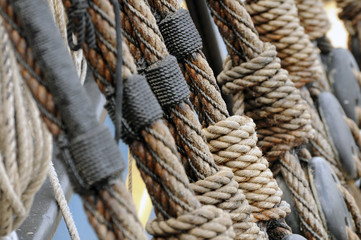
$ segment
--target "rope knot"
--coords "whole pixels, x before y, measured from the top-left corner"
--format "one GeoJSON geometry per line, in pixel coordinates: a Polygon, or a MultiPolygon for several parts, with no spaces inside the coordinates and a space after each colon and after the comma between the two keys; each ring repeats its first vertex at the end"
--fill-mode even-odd
{"type": "Polygon", "coordinates": [[[231,168],[234,174],[234,179],[238,182],[240,190],[242,189],[250,205],[254,216],[260,221],[267,221],[271,219],[279,219],[285,217],[290,211],[289,206],[281,203],[282,192],[279,188],[277,183],[273,177],[272,171],[268,168],[269,164],[267,160],[262,156],[262,152],[257,146],[258,139],[255,129],[255,124],[251,118],[244,116],[235,115],[202,130],[205,136],[209,145],[210,150],[214,157],[214,160],[219,164],[231,168]]]}
{"type": "Polygon", "coordinates": [[[237,66],[233,67],[232,59],[228,54],[223,64],[223,70],[217,78],[217,79],[222,86],[222,90],[226,93],[231,94],[235,94],[243,89],[260,85],[265,81],[270,78],[269,76],[275,75],[280,67],[280,61],[277,57],[276,47],[266,42],[265,46],[265,50],[261,54],[247,62],[244,62],[237,66]]]}
{"type": "Polygon", "coordinates": [[[86,42],[90,48],[95,48],[96,44],[95,31],[89,14],[87,11],[89,5],[87,0],[73,0],[72,5],[68,11],[68,17],[69,21],[67,27],[67,38],[69,46],[71,50],[75,51],[79,50],[84,42],[86,42]],[[78,42],[74,43],[73,33],[77,37],[77,41],[78,42]]]}
{"type": "Polygon", "coordinates": [[[148,232],[156,239],[187,239],[191,240],[200,239],[235,239],[235,234],[232,226],[232,222],[229,214],[213,206],[205,205],[197,209],[179,216],[176,218],[172,218],[165,220],[155,219],[148,223],[146,227],[148,232]]]}

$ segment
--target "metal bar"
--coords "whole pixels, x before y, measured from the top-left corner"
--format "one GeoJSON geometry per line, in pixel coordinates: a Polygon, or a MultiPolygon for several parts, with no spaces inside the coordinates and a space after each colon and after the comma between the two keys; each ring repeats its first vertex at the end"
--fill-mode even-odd
{"type": "MultiPolygon", "coordinates": [[[[48,178],[44,184],[36,195],[28,217],[16,231],[17,235],[20,240],[39,240],[52,239],[60,222],[62,216],[54,195],[54,192],[48,178]]],[[[103,107],[105,100],[103,96],[100,92],[89,70],[88,71],[84,86],[93,105],[96,110],[97,115],[99,120],[103,112],[103,107]]],[[[58,156],[59,150],[54,143],[53,159],[53,163],[57,173],[61,185],[67,200],[69,202],[73,193],[72,190],[71,185],[64,166],[58,156]]]]}

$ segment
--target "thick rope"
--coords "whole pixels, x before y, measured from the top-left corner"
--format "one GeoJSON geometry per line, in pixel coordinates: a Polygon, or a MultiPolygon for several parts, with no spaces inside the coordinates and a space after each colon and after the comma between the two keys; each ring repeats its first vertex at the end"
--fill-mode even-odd
{"type": "MultiPolygon", "coordinates": [[[[200,50],[198,50],[192,54],[178,61],[180,65],[185,78],[186,79],[192,93],[190,98],[193,105],[194,105],[201,122],[202,127],[206,127],[219,121],[223,120],[229,116],[226,104],[222,98],[221,94],[212,70],[209,65],[203,54],[200,50]]],[[[151,8],[156,16],[160,16],[157,22],[163,19],[167,16],[174,13],[180,9],[179,1],[173,0],[152,0],[148,2],[152,8],[151,8]]]]}
{"type": "Polygon", "coordinates": [[[260,35],[260,37],[263,41],[272,43],[277,47],[278,55],[282,61],[282,67],[286,69],[290,74],[290,76],[296,87],[301,87],[310,82],[315,81],[319,82],[327,90],[330,88],[324,83],[325,79],[321,64],[318,58],[317,52],[309,38],[305,33],[303,28],[300,24],[294,0],[284,0],[280,1],[276,0],[264,0],[258,1],[248,0],[246,7],[251,16],[256,28],[260,35]]]}
{"type": "Polygon", "coordinates": [[[294,155],[288,152],[281,159],[280,163],[281,165],[281,171],[289,189],[293,197],[294,203],[300,217],[302,227],[305,234],[307,238],[312,239],[328,239],[328,236],[323,224],[317,208],[317,206],[308,183],[305,175],[299,162],[294,155]]]}
{"type": "Polygon", "coordinates": [[[50,161],[51,161],[52,144],[51,136],[41,121],[39,112],[28,88],[23,85],[13,50],[4,26],[2,19],[0,19],[0,93],[0,176],[0,209],[1,213],[0,220],[0,236],[4,236],[9,234],[19,226],[27,216],[33,201],[34,196],[44,182],[50,161]]]}
{"type": "Polygon", "coordinates": [[[254,123],[251,118],[236,115],[227,119],[205,129],[203,131],[208,140],[211,151],[214,155],[215,160],[218,164],[226,166],[232,169],[235,175],[235,179],[244,193],[251,206],[253,214],[258,221],[268,221],[272,219],[276,219],[284,218],[290,212],[289,205],[281,200],[282,192],[279,188],[274,178],[272,173],[268,167],[268,161],[262,156],[262,152],[257,146],[257,137],[254,123]],[[281,204],[278,208],[277,204],[281,204]]]}
{"type": "Polygon", "coordinates": [[[330,23],[328,19],[326,11],[323,4],[323,0],[295,0],[296,5],[298,10],[298,15],[300,22],[304,29],[310,38],[310,40],[315,40],[318,38],[324,37],[330,28],[330,23]]]}
{"type": "MultiPolygon", "coordinates": [[[[280,155],[294,147],[306,142],[311,136],[310,116],[306,108],[305,102],[301,98],[300,94],[288,77],[287,72],[281,69],[280,61],[277,57],[277,52],[273,46],[260,40],[249,15],[242,4],[238,1],[229,0],[221,1],[215,1],[211,0],[209,4],[215,22],[218,26],[228,48],[230,56],[225,60],[223,72],[218,76],[218,80],[224,85],[222,89],[227,92],[235,94],[244,90],[245,98],[245,113],[255,121],[258,131],[259,145],[265,154],[268,160],[275,161],[280,155]],[[234,46],[238,46],[237,50],[234,46]]],[[[239,100],[235,98],[235,103],[239,100]]]]}
{"type": "MultiPolygon", "coordinates": [[[[0,1],[1,10],[0,13],[4,17],[6,30],[10,33],[10,37],[17,51],[17,61],[22,69],[21,73],[36,100],[40,110],[42,112],[44,121],[53,134],[54,138],[58,136],[63,127],[50,93],[47,89],[47,83],[44,76],[33,57],[32,52],[22,34],[21,26],[16,24],[17,20],[10,3],[7,1],[0,1]]],[[[121,185],[117,179],[114,184],[107,189],[93,192],[88,198],[98,198],[98,206],[112,205],[112,208],[106,212],[98,208],[92,208],[92,212],[88,214],[90,223],[93,225],[100,239],[106,239],[102,233],[105,232],[120,239],[147,239],[136,214],[131,214],[131,211],[124,211],[123,209],[135,208],[129,200],[125,205],[123,198],[129,197],[129,193],[121,190],[121,194],[114,194],[107,198],[99,198],[100,193],[106,193],[113,188],[120,188],[115,185],[121,185]],[[103,228],[99,231],[99,227],[96,223],[92,217],[94,215],[98,217],[107,219],[106,226],[112,226],[108,228],[103,228]],[[133,217],[132,226],[127,225],[133,217]],[[123,210],[125,214],[117,214],[123,210]],[[106,218],[103,214],[108,214],[106,218]]]]}
{"type": "Polygon", "coordinates": [[[73,240],[80,240],[79,234],[76,227],[74,220],[71,213],[67,202],[63,191],[60,184],[57,174],[53,165],[51,161],[49,168],[48,175],[48,176],[53,189],[54,190],[55,198],[58,204],[63,216],[68,230],[71,238],[73,240]]]}
{"type": "Polygon", "coordinates": [[[361,145],[361,135],[360,130],[356,123],[351,119],[345,116],[344,117],[345,121],[347,125],[348,125],[356,143],[359,149],[357,156],[354,156],[354,160],[357,172],[360,177],[361,175],[361,151],[360,153],[361,145]]]}
{"type": "MultiPolygon", "coordinates": [[[[217,172],[217,166],[213,163],[212,158],[204,138],[200,130],[201,126],[191,105],[187,101],[183,101],[175,106],[171,106],[165,110],[168,120],[173,126],[174,137],[180,150],[184,163],[188,163],[189,167],[186,166],[186,169],[191,169],[194,173],[193,180],[198,179],[203,179],[208,176],[212,175],[217,172]]],[[[128,37],[128,42],[136,41],[137,48],[141,50],[141,54],[137,54],[134,47],[130,47],[132,54],[135,58],[137,65],[145,61],[145,66],[149,66],[167,57],[168,53],[162,37],[157,26],[156,21],[148,6],[144,1],[125,0],[120,2],[124,13],[123,18],[126,23],[124,24],[125,36],[133,36],[132,38],[128,37]]]]}

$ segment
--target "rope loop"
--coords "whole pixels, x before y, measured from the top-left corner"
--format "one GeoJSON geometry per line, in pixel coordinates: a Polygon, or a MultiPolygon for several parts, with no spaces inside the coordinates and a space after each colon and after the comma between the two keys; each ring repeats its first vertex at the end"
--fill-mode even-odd
{"type": "Polygon", "coordinates": [[[96,44],[95,31],[89,13],[86,11],[89,5],[87,0],[73,0],[71,6],[68,11],[68,17],[69,21],[67,27],[67,38],[69,46],[71,50],[75,51],[79,50],[85,41],[90,48],[95,48],[96,44]],[[77,36],[77,43],[74,43],[74,39],[73,34],[77,36]]]}
{"type": "Polygon", "coordinates": [[[171,218],[167,220],[161,220],[157,219],[153,220],[147,224],[146,228],[149,233],[154,236],[154,239],[187,239],[191,240],[200,239],[235,239],[235,234],[233,230],[232,223],[229,214],[213,206],[205,205],[200,208],[184,214],[176,218],[171,218]]]}

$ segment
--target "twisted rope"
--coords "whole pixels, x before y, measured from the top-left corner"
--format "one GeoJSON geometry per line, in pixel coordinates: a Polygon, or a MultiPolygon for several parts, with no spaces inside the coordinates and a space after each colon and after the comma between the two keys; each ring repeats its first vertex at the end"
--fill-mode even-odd
{"type": "MultiPolygon", "coordinates": [[[[217,166],[213,163],[212,158],[204,139],[200,132],[201,127],[193,110],[193,108],[188,101],[184,101],[175,106],[171,106],[165,110],[168,120],[173,126],[173,132],[182,157],[189,167],[186,168],[193,170],[193,179],[200,178],[202,179],[217,172],[217,166]]],[[[123,13],[123,17],[125,36],[130,43],[135,42],[136,45],[129,47],[138,64],[144,63],[147,67],[165,58],[168,54],[167,50],[163,41],[155,20],[147,4],[143,1],[120,1],[123,13]],[[141,52],[136,52],[135,49],[139,49],[141,52]]]]}
{"type": "Polygon", "coordinates": [[[214,155],[215,160],[217,164],[226,166],[232,169],[235,175],[235,179],[244,193],[251,207],[253,214],[258,221],[268,221],[272,219],[277,219],[284,218],[290,212],[289,205],[281,200],[282,192],[279,188],[274,178],[272,173],[268,167],[268,161],[262,156],[262,152],[257,146],[257,136],[255,130],[255,125],[251,118],[239,116],[233,116],[229,118],[205,129],[203,131],[208,140],[211,151],[214,155]]]}
{"type": "MultiPolygon", "coordinates": [[[[305,33],[303,28],[300,24],[297,14],[297,9],[294,0],[284,0],[280,1],[276,0],[266,0],[258,1],[248,0],[246,7],[251,16],[256,28],[259,33],[262,40],[266,42],[271,42],[277,47],[278,55],[282,61],[282,67],[286,69],[290,73],[290,77],[295,84],[296,87],[301,87],[310,82],[315,81],[319,82],[321,85],[325,78],[321,64],[319,60],[314,46],[305,33]]],[[[326,89],[330,88],[326,85],[322,87],[326,89]]]]}
{"type": "MultiPolygon", "coordinates": [[[[4,19],[6,29],[8,32],[13,44],[16,48],[17,52],[16,54],[18,62],[21,68],[21,72],[23,77],[30,89],[34,97],[43,116],[44,121],[53,135],[53,136],[57,138],[63,129],[59,114],[56,109],[52,96],[47,88],[47,82],[36,61],[33,57],[32,52],[22,34],[23,30],[20,24],[15,24],[19,22],[14,14],[12,7],[9,1],[0,1],[0,13],[4,19]]],[[[112,228],[102,228],[103,232],[107,232],[115,236],[120,239],[124,239],[125,232],[132,231],[135,236],[127,235],[132,239],[146,239],[145,233],[141,230],[142,228],[139,220],[134,221],[132,228],[136,228],[136,231],[127,229],[126,225],[122,226],[120,223],[127,223],[127,218],[132,218],[129,216],[129,211],[121,216],[117,214],[121,211],[124,206],[118,198],[120,199],[128,194],[127,192],[123,192],[120,198],[116,195],[106,199],[99,199],[98,206],[106,205],[110,200],[112,203],[112,207],[109,211],[105,212],[95,208],[91,210],[94,210],[89,216],[95,215],[101,217],[107,214],[106,218],[107,220],[106,225],[112,228]]],[[[103,190],[96,191],[89,195],[88,198],[98,198],[101,191],[108,191],[101,189],[103,190]]],[[[128,208],[134,208],[129,201],[125,206],[128,208]]],[[[89,218],[91,224],[97,223],[93,219],[89,218]]],[[[98,226],[93,225],[98,234],[101,234],[97,230],[98,226]]],[[[98,235],[101,240],[103,235],[98,235]]],[[[87,202],[84,198],[82,195],[83,201],[87,202]]],[[[136,215],[134,215],[136,220],[136,215]]]]}
{"type": "Polygon", "coordinates": [[[326,11],[323,4],[322,0],[295,0],[296,5],[298,10],[298,15],[300,23],[310,38],[310,40],[315,40],[322,37],[326,35],[326,34],[330,28],[330,23],[328,19],[326,11]]]}
{"type": "MultiPolygon", "coordinates": [[[[237,1],[226,0],[224,1],[209,1],[209,5],[214,19],[228,47],[230,56],[225,60],[223,72],[218,77],[218,81],[224,84],[222,89],[227,92],[235,94],[239,96],[238,92],[243,91],[245,98],[245,114],[254,119],[258,129],[259,145],[270,161],[275,161],[280,155],[294,147],[306,142],[311,136],[310,116],[306,108],[305,102],[301,98],[300,94],[288,77],[287,72],[281,69],[280,61],[277,57],[277,52],[273,46],[260,40],[250,18],[243,5],[237,1]],[[238,46],[237,50],[232,46],[238,46]],[[244,62],[240,63],[243,57],[244,62]]],[[[234,99],[236,103],[244,100],[234,99]]]]}
{"type": "Polygon", "coordinates": [[[294,155],[288,152],[280,159],[281,171],[289,189],[293,197],[295,205],[300,217],[302,227],[305,234],[307,238],[312,239],[328,239],[328,236],[323,224],[317,208],[317,206],[308,183],[305,175],[300,164],[294,155]]]}
{"type": "Polygon", "coordinates": [[[3,23],[2,19],[0,19],[0,104],[0,191],[1,198],[0,203],[0,236],[4,236],[9,234],[19,226],[27,216],[33,201],[34,195],[44,183],[51,158],[52,146],[52,140],[50,135],[41,121],[39,112],[28,88],[24,86],[16,62],[14,53],[3,23]]]}
{"type": "MultiPolygon", "coordinates": [[[[193,54],[178,60],[182,71],[192,93],[190,98],[193,105],[194,105],[200,120],[202,127],[206,127],[219,121],[223,120],[229,116],[226,104],[222,98],[221,94],[212,70],[209,65],[203,54],[199,49],[193,54]]],[[[174,13],[180,9],[179,2],[174,0],[153,0],[148,2],[156,16],[161,16],[157,20],[158,22],[165,18],[165,17],[174,13]]]]}

